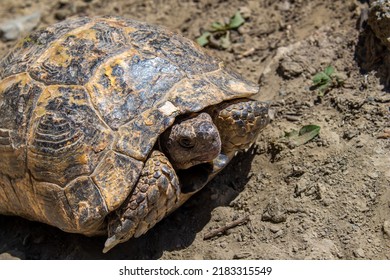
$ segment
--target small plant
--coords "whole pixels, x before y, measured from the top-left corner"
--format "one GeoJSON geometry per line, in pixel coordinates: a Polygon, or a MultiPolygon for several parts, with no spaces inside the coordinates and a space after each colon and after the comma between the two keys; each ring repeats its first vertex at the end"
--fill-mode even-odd
{"type": "Polygon", "coordinates": [[[202,33],[196,40],[199,45],[204,46],[211,44],[218,47],[225,49],[229,48],[231,44],[230,37],[230,30],[234,30],[241,26],[241,25],[245,23],[244,19],[238,10],[233,17],[231,17],[228,23],[223,24],[219,22],[214,22],[209,29],[202,33]]]}
{"type": "Polygon", "coordinates": [[[291,147],[296,147],[304,144],[308,142],[314,138],[319,134],[320,130],[320,126],[314,125],[307,125],[302,127],[299,131],[297,130],[293,130],[289,132],[285,132],[284,139],[283,137],[283,142],[287,142],[291,147]]]}
{"type": "Polygon", "coordinates": [[[335,72],[335,68],[331,66],[329,66],[325,68],[325,70],[318,73],[312,78],[313,85],[312,88],[316,90],[318,90],[320,96],[323,96],[326,92],[330,91],[330,89],[342,86],[346,78],[345,76],[340,73],[335,72]]]}

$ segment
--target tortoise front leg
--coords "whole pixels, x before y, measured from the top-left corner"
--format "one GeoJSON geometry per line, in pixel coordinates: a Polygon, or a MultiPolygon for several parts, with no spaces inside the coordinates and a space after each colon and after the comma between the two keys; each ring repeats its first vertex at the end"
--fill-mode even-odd
{"type": "Polygon", "coordinates": [[[119,208],[108,217],[108,238],[105,243],[104,253],[108,251],[118,244],[125,242],[133,237],[138,237],[145,233],[157,223],[174,210],[180,206],[184,202],[180,196],[181,192],[178,178],[173,168],[164,154],[159,151],[155,150],[146,162],[139,179],[131,194],[119,208]]]}
{"type": "Polygon", "coordinates": [[[239,99],[237,100],[228,101],[212,107],[209,111],[214,123],[217,127],[220,135],[222,145],[221,149],[222,153],[230,159],[234,156],[235,152],[249,148],[256,140],[261,130],[270,122],[269,111],[269,105],[264,102],[248,99],[239,99]]]}

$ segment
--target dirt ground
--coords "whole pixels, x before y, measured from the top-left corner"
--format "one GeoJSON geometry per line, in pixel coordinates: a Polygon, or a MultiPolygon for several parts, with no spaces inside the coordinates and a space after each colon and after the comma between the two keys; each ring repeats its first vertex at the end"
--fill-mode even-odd
{"type": "MultiPolygon", "coordinates": [[[[194,40],[215,21],[225,22],[239,9],[246,22],[237,30],[230,31],[231,44],[225,49],[207,47],[248,79],[259,82],[262,88],[259,99],[272,101],[274,120],[259,137],[256,148],[238,155],[228,167],[197,195],[143,236],[118,246],[105,255],[101,253],[105,238],[98,237],[90,238],[75,234],[65,233],[53,227],[15,217],[0,216],[0,259],[14,258],[27,259],[390,259],[390,152],[389,79],[386,48],[379,48],[379,41],[373,38],[363,19],[369,1],[301,0],[164,0],[76,0],[2,0],[0,10],[0,24],[21,15],[28,15],[40,10],[41,16],[38,27],[42,27],[74,15],[118,15],[164,25],[194,40]],[[305,144],[295,145],[283,138],[286,131],[298,130],[308,124],[320,125],[320,135],[305,144]],[[331,65],[345,83],[334,83],[326,93],[313,89],[313,76],[331,65]],[[233,221],[247,216],[250,220],[208,240],[203,239],[204,235],[233,221]]],[[[0,56],[4,55],[17,41],[0,41],[0,56]]]]}

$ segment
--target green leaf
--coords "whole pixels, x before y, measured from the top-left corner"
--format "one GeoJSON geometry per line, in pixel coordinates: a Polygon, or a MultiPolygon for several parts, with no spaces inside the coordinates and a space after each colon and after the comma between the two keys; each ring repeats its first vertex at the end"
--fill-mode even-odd
{"type": "Polygon", "coordinates": [[[238,10],[232,18],[231,18],[229,23],[228,26],[229,29],[235,29],[239,27],[246,22],[238,10]]]}
{"type": "Polygon", "coordinates": [[[307,125],[302,127],[299,131],[294,130],[290,132],[285,132],[285,137],[289,139],[289,142],[295,146],[299,146],[308,142],[318,135],[320,131],[320,127],[316,125],[307,125]]]}
{"type": "Polygon", "coordinates": [[[211,33],[207,31],[203,33],[202,34],[202,35],[197,38],[196,41],[200,46],[204,46],[208,44],[209,42],[209,38],[211,34],[211,33]]]}
{"type": "Polygon", "coordinates": [[[313,138],[318,135],[320,130],[320,126],[316,125],[306,125],[301,128],[299,132],[299,136],[306,135],[310,136],[310,138],[309,140],[313,138]]]}
{"type": "Polygon", "coordinates": [[[322,71],[316,74],[312,79],[313,85],[313,89],[317,89],[319,93],[319,96],[323,96],[326,92],[333,88],[342,86],[347,77],[344,73],[341,73],[335,72],[335,68],[331,66],[328,66],[322,71]]]}
{"type": "Polygon", "coordinates": [[[218,22],[213,22],[211,26],[211,31],[225,31],[227,30],[227,26],[222,24],[218,22]]]}
{"type": "Polygon", "coordinates": [[[220,46],[224,49],[228,49],[231,45],[230,36],[229,32],[226,32],[226,35],[222,37],[221,36],[220,42],[220,46]]]}
{"type": "Polygon", "coordinates": [[[331,78],[325,73],[321,71],[322,72],[317,73],[312,79],[314,86],[317,86],[326,84],[330,82],[331,78]]]}
{"type": "Polygon", "coordinates": [[[326,69],[325,67],[324,73],[329,76],[331,76],[334,72],[335,71],[334,67],[330,66],[329,65],[326,69]]]}

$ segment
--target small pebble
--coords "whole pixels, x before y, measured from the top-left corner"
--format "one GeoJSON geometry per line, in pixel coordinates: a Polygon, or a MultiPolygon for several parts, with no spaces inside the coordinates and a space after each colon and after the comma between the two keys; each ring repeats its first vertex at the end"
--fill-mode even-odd
{"type": "Polygon", "coordinates": [[[379,176],[377,172],[373,171],[372,172],[368,172],[367,175],[370,179],[377,179],[379,176]]]}
{"type": "Polygon", "coordinates": [[[345,131],[343,134],[343,138],[347,140],[350,140],[358,135],[360,133],[356,130],[347,130],[349,131],[345,131]]]}
{"type": "Polygon", "coordinates": [[[355,257],[359,258],[363,258],[365,257],[365,253],[363,249],[361,248],[359,248],[355,250],[354,251],[353,253],[355,257]]]}
{"type": "Polygon", "coordinates": [[[272,233],[276,233],[281,230],[281,226],[273,224],[271,224],[269,228],[272,233]]]}
{"type": "Polygon", "coordinates": [[[291,115],[286,115],[286,119],[289,121],[299,121],[300,119],[300,117],[291,115]]]}
{"type": "Polygon", "coordinates": [[[1,23],[0,24],[0,36],[2,40],[7,41],[15,40],[21,37],[25,33],[32,31],[39,23],[41,19],[41,12],[36,12],[29,15],[16,17],[17,18],[1,23]]]}
{"type": "Polygon", "coordinates": [[[278,223],[285,222],[287,218],[286,210],[285,209],[283,205],[284,204],[281,204],[277,198],[273,198],[268,204],[263,212],[262,219],[264,221],[270,221],[274,223],[278,223]]]}
{"type": "Polygon", "coordinates": [[[283,230],[279,230],[279,231],[275,233],[274,238],[277,238],[283,235],[284,233],[284,231],[283,230]]]}
{"type": "Polygon", "coordinates": [[[277,8],[281,11],[289,11],[291,8],[291,3],[289,1],[285,0],[285,1],[277,5],[277,8]]]}
{"type": "Polygon", "coordinates": [[[293,61],[284,61],[280,63],[279,69],[282,75],[286,78],[290,78],[298,76],[304,71],[303,67],[298,63],[293,61]]]}
{"type": "Polygon", "coordinates": [[[238,10],[243,18],[246,19],[250,18],[250,17],[252,13],[251,9],[249,7],[243,6],[238,9],[238,10]]]}
{"type": "Polygon", "coordinates": [[[390,220],[386,220],[383,225],[383,231],[389,238],[390,236],[390,220]]]}
{"type": "Polygon", "coordinates": [[[253,258],[253,254],[251,252],[243,251],[241,252],[237,252],[239,253],[234,254],[233,259],[249,259],[253,258]]]}

